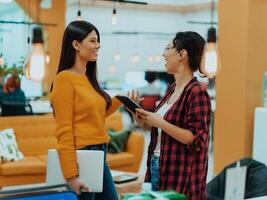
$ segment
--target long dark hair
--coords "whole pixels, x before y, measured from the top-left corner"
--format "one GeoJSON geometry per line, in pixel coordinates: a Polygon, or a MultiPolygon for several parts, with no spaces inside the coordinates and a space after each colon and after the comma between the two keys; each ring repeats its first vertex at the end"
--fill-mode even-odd
{"type": "Polygon", "coordinates": [[[200,65],[202,57],[205,44],[205,41],[203,37],[197,33],[195,32],[189,31],[185,31],[187,32],[178,32],[175,37],[173,41],[173,44],[177,51],[181,51],[183,49],[187,50],[188,54],[188,58],[189,65],[191,69],[193,72],[197,70],[199,70],[203,75],[203,72],[201,72],[200,65]]]}
{"type": "MultiPolygon", "coordinates": [[[[58,67],[57,74],[64,70],[71,68],[74,64],[75,60],[75,55],[76,53],[74,48],[72,44],[73,41],[76,40],[80,43],[85,37],[86,39],[87,35],[93,31],[95,31],[98,37],[98,41],[100,44],[100,37],[99,32],[96,27],[92,24],[88,22],[84,21],[72,21],[66,28],[63,37],[60,60],[58,67]]],[[[94,62],[90,62],[90,60],[87,64],[86,69],[86,75],[88,80],[92,85],[97,92],[105,99],[107,105],[106,108],[107,110],[111,105],[111,99],[109,95],[101,88],[97,80],[97,65],[96,61],[94,62]]],[[[50,93],[51,91],[52,93],[53,86],[52,84],[50,93]]]]}

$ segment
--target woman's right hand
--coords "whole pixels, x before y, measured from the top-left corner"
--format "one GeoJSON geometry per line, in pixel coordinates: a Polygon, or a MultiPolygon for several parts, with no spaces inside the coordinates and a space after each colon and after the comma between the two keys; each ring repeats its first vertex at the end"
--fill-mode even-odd
{"type": "Polygon", "coordinates": [[[138,112],[132,113],[133,116],[135,121],[136,121],[137,125],[143,127],[145,123],[145,121],[136,113],[138,112]]]}
{"type": "Polygon", "coordinates": [[[136,124],[144,129],[150,130],[149,129],[151,128],[146,122],[138,113],[139,112],[132,113],[133,116],[135,121],[136,121],[136,124]]]}
{"type": "Polygon", "coordinates": [[[67,179],[66,180],[67,182],[73,189],[77,194],[78,195],[80,195],[82,190],[86,192],[91,192],[91,189],[82,182],[75,176],[67,179]]]}

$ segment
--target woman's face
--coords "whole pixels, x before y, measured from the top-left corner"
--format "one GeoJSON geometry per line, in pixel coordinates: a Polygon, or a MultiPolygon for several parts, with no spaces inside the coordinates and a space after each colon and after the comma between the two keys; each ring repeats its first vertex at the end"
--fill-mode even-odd
{"type": "Polygon", "coordinates": [[[97,60],[98,56],[98,51],[100,47],[100,43],[98,41],[98,37],[96,31],[93,30],[93,31],[88,34],[80,43],[79,41],[79,47],[77,52],[80,56],[83,59],[87,61],[93,62],[97,60]]]}
{"type": "Polygon", "coordinates": [[[181,62],[181,56],[180,54],[173,45],[173,42],[170,42],[167,46],[163,53],[163,57],[165,58],[165,62],[166,72],[170,74],[174,74],[178,72],[179,69],[178,69],[181,62]]]}

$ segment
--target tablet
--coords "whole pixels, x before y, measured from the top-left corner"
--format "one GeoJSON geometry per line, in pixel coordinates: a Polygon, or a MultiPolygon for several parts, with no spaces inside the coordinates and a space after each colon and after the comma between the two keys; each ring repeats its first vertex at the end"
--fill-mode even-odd
{"type": "Polygon", "coordinates": [[[139,177],[134,175],[128,174],[121,174],[123,175],[118,175],[113,177],[114,182],[118,184],[121,183],[123,183],[135,180],[139,177]]]}
{"type": "Polygon", "coordinates": [[[136,112],[135,110],[136,108],[140,108],[140,109],[142,108],[129,98],[127,96],[117,95],[116,98],[124,104],[128,109],[134,113],[136,112]]]}

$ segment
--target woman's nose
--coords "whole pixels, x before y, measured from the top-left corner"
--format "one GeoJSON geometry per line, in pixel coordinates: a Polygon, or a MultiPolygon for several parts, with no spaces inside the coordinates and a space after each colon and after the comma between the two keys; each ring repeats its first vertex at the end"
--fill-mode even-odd
{"type": "Polygon", "coordinates": [[[97,43],[96,46],[97,50],[98,49],[101,47],[100,43],[97,43]]]}

